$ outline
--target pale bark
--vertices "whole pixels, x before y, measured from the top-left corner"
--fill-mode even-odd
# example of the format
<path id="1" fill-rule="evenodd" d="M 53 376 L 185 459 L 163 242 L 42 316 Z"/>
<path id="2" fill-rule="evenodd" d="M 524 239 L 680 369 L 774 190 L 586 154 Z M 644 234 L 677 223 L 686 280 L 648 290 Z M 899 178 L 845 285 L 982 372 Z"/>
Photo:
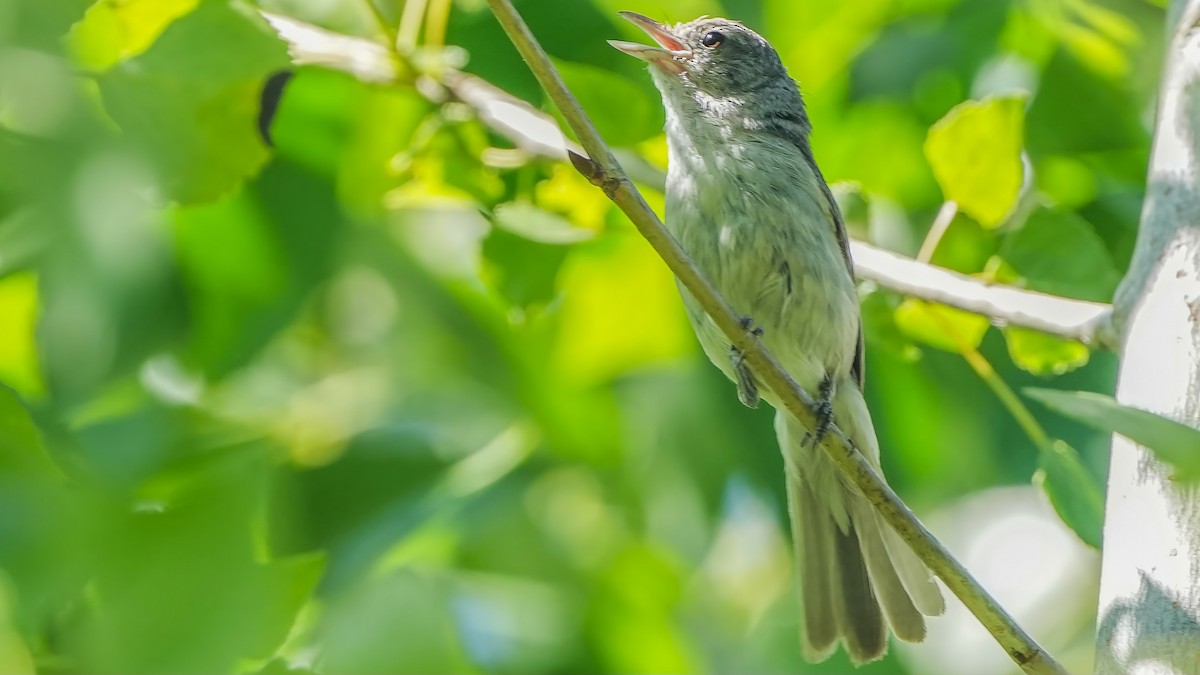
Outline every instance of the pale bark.
<path id="1" fill-rule="evenodd" d="M 1171 30 L 1159 99 L 1155 137 L 1138 239 L 1131 267 L 1117 294 L 1114 310 L 1124 332 L 1117 397 L 1124 404 L 1150 410 L 1194 427 L 1200 427 L 1200 25 L 1200 0 L 1176 0 L 1171 6 L 1168 24 Z M 1171 470 L 1146 449 L 1122 437 L 1114 435 L 1108 489 L 1098 622 L 1096 671 L 1104 675 L 1165 673 L 1200 675 L 1200 487 L 1178 483 L 1171 478 Z"/>

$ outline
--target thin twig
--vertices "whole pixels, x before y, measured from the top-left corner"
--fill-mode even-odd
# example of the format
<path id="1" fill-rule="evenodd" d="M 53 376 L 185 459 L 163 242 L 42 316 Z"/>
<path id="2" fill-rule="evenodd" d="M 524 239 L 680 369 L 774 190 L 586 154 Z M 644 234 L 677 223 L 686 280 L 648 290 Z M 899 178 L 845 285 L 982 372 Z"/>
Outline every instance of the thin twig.
<path id="1" fill-rule="evenodd" d="M 1094 348 L 1114 350 L 1120 333 L 1112 321 L 1111 306 L 1033 292 L 1010 286 L 988 284 L 977 279 L 891 253 L 855 240 L 852 249 L 857 276 L 889 289 L 921 299 L 934 301 L 991 318 L 995 323 L 1029 328 L 1082 342 Z M 581 151 L 576 144 L 566 139 L 553 118 L 481 78 L 450 68 L 435 75 L 443 93 L 472 107 L 485 125 L 513 142 L 522 151 L 531 156 L 565 160 L 569 150 Z M 267 19 L 289 46 L 294 60 L 297 64 L 315 64 L 347 72 L 367 82 L 379 84 L 412 83 L 412 77 L 390 52 L 376 43 L 363 39 L 337 34 L 291 18 L 263 12 Z M 641 160 L 635 164 L 627 164 L 629 174 L 638 184 L 661 191 L 666 181 L 663 172 Z M 423 0 L 410 0 L 405 9 L 421 5 Z M 407 34 L 402 21 L 401 43 Z"/>
<path id="2" fill-rule="evenodd" d="M 393 45 L 396 44 L 397 35 L 396 30 L 388 21 L 379 8 L 375 3 L 375 0 L 362 0 L 362 3 L 383 35 L 387 38 L 389 44 Z"/>
<path id="3" fill-rule="evenodd" d="M 943 203 L 936 216 L 916 257 L 917 262 L 927 263 L 931 260 L 934 252 L 938 246 L 958 212 L 958 204 L 952 200 L 948 200 Z"/>
<path id="4" fill-rule="evenodd" d="M 451 4 L 450 0 L 431 0 L 427 11 L 425 43 L 432 47 L 439 47 L 443 46 L 450 14 Z"/>
<path id="5" fill-rule="evenodd" d="M 788 412 L 812 429 L 816 423 L 812 400 L 785 372 L 707 280 L 651 210 L 617 162 L 509 0 L 488 0 L 493 11 L 592 159 L 571 155 L 573 164 L 612 199 L 631 220 L 733 345 L 739 349 L 761 381 L 774 392 Z M 974 614 L 1026 673 L 1066 675 L 1064 670 L 1004 611 L 920 522 L 836 426 L 821 445 L 840 470 L 871 501 L 883 517 Z"/>
<path id="6" fill-rule="evenodd" d="M 416 47 L 422 23 L 426 14 L 425 9 L 428 0 L 406 0 L 402 11 L 396 46 L 402 51 L 409 51 Z"/>

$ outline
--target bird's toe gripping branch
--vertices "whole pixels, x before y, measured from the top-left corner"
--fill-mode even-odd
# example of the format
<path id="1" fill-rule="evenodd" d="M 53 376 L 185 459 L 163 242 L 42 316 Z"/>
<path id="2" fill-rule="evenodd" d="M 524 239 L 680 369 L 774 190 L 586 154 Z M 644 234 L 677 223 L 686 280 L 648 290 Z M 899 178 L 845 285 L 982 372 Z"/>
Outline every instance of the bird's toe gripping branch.
<path id="1" fill-rule="evenodd" d="M 745 362 L 743 354 L 737 347 L 730 345 L 730 359 L 736 376 L 735 381 L 739 400 L 746 406 L 750 408 L 756 408 L 760 400 L 756 379 Z M 742 317 L 740 321 L 741 327 L 756 337 L 762 337 L 763 329 L 754 325 L 753 321 L 748 317 Z"/>
<path id="2" fill-rule="evenodd" d="M 817 419 L 816 427 L 804 438 L 804 444 L 814 448 L 822 442 L 832 426 L 834 417 L 833 400 L 835 388 L 832 374 L 827 373 L 818 386 L 815 402 L 815 412 Z"/>

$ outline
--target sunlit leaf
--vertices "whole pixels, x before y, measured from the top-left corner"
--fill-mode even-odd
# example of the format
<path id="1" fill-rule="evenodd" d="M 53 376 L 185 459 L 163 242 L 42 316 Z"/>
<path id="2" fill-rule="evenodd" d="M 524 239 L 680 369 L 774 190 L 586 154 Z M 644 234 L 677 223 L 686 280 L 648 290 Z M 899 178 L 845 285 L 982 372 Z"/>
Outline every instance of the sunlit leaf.
<path id="1" fill-rule="evenodd" d="M 594 231 L 602 228 L 605 215 L 612 210 L 611 203 L 602 191 L 598 189 L 577 172 L 574 168 L 565 163 L 557 164 L 551 169 L 550 178 L 539 182 L 535 190 L 535 203 L 548 210 L 561 214 L 576 227 Z"/>
<path id="2" fill-rule="evenodd" d="M 1103 520 L 1103 492 L 1098 480 L 1082 465 L 1075 449 L 1060 440 L 1054 440 L 1051 447 L 1041 451 L 1039 455 L 1039 468 L 1034 480 L 1045 492 L 1058 515 L 1085 543 L 1094 548 L 1100 548 Z"/>
<path id="3" fill-rule="evenodd" d="M 990 324 L 986 317 L 943 305 L 910 298 L 903 301 L 894 314 L 896 324 L 905 335 L 917 341 L 942 350 L 957 353 L 963 350 L 977 347 L 982 340 Z"/>
<path id="4" fill-rule="evenodd" d="M 693 653 L 675 621 L 671 617 L 671 608 L 681 589 L 680 571 L 659 553 L 645 546 L 631 546 L 614 559 L 601 582 L 606 590 L 596 609 L 596 619 L 604 628 L 599 646 L 615 670 L 623 672 L 694 672 Z"/>
<path id="5" fill-rule="evenodd" d="M 19 273 L 0 279 L 0 333 L 0 381 L 27 395 L 38 395 L 43 389 L 35 332 L 39 309 L 37 279 L 32 273 Z"/>
<path id="6" fill-rule="evenodd" d="M 616 73 L 586 64 L 556 61 L 556 65 L 564 80 L 575 94 L 607 142 L 613 145 L 632 145 L 657 134 L 662 129 L 663 113 L 657 97 L 650 95 L 647 88 L 638 86 L 623 76 Z"/>
<path id="7" fill-rule="evenodd" d="M 1120 434 L 1150 449 L 1164 461 L 1173 466 L 1180 480 L 1200 480 L 1200 430 L 1150 412 L 1123 405 L 1108 396 L 1090 392 L 1069 392 L 1046 389 L 1025 389 L 1026 394 L 1062 414 L 1075 419 L 1103 432 Z"/>
<path id="8" fill-rule="evenodd" d="M 694 338 L 687 326 L 683 309 L 669 272 L 646 243 L 629 231 L 572 250 L 560 277 L 560 288 L 566 299 L 561 309 L 559 334 L 551 359 L 554 370 L 574 380 L 591 383 L 617 376 L 646 365 L 676 358 L 694 348 Z"/>
<path id="9" fill-rule="evenodd" d="M 1016 365 L 1029 372 L 1038 375 L 1061 375 L 1088 364 L 1091 349 L 1077 341 L 1065 339 L 1038 331 L 1018 327 L 1011 326 L 1003 328 L 1010 355 Z"/>
<path id="10" fill-rule="evenodd" d="M 206 2 L 172 24 L 147 51 L 113 68 L 98 78 L 107 110 L 126 134 L 157 165 L 168 196 L 186 203 L 211 200 L 227 192 L 260 169 L 267 159 L 267 150 L 257 128 L 260 89 L 265 76 L 289 64 L 284 46 L 255 10 L 237 0 Z"/>
<path id="11" fill-rule="evenodd" d="M 383 196 L 403 178 L 399 160 L 414 142 L 414 135 L 435 108 L 415 91 L 391 89 L 370 89 L 352 98 L 354 106 L 350 115 L 356 122 L 347 149 L 332 156 L 338 167 L 338 194 L 347 204 L 364 213 L 379 213 L 383 208 Z M 284 138 L 292 149 L 308 144 L 313 126 L 309 120 L 303 120 L 301 125 L 290 119 L 290 132 L 299 134 Z M 307 72 L 299 77 L 304 81 L 290 83 L 289 88 L 299 84 L 307 89 L 302 95 L 311 96 L 311 90 L 323 84 L 319 79 L 314 83 Z M 310 107 L 339 109 L 345 102 L 327 100 L 328 92 L 321 98 L 326 100 L 310 101 Z M 329 167 L 323 161 L 314 168 Z M 345 88 L 355 88 L 352 83 L 344 83 Z M 326 82 L 327 87 L 337 86 Z"/>
<path id="12" fill-rule="evenodd" d="M 1026 98 L 1014 95 L 966 102 L 955 107 L 930 129 L 925 145 L 925 153 L 947 200 L 955 201 L 963 211 L 987 227 L 997 227 L 1013 208 L 1019 195 L 1023 177 L 1021 156 Z"/>
<path id="13" fill-rule="evenodd" d="M 492 221 L 500 228 L 535 242 L 546 244 L 569 244 L 584 241 L 596 235 L 594 231 L 578 227 L 560 216 L 528 203 L 520 202 L 509 202 L 498 206 L 493 212 Z"/>
<path id="14" fill-rule="evenodd" d="M 137 55 L 149 47 L 171 22 L 194 9 L 201 0 L 101 0 L 89 8 L 82 21 L 75 25 L 68 37 L 68 42 L 75 56 L 84 67 L 98 71 L 105 70 L 123 59 Z"/>

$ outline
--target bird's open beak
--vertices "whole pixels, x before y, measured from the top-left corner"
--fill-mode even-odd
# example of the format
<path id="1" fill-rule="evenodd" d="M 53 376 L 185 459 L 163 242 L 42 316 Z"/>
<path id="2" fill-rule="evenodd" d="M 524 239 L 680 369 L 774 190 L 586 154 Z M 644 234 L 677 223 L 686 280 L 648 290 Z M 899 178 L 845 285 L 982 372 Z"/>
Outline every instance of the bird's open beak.
<path id="1" fill-rule="evenodd" d="M 657 66 L 668 72 L 678 74 L 683 72 L 685 68 L 677 57 L 690 57 L 690 50 L 663 25 L 648 17 L 631 11 L 621 11 L 621 16 L 644 30 L 660 47 L 654 47 L 632 42 L 609 40 L 609 44 L 618 50 Z"/>

